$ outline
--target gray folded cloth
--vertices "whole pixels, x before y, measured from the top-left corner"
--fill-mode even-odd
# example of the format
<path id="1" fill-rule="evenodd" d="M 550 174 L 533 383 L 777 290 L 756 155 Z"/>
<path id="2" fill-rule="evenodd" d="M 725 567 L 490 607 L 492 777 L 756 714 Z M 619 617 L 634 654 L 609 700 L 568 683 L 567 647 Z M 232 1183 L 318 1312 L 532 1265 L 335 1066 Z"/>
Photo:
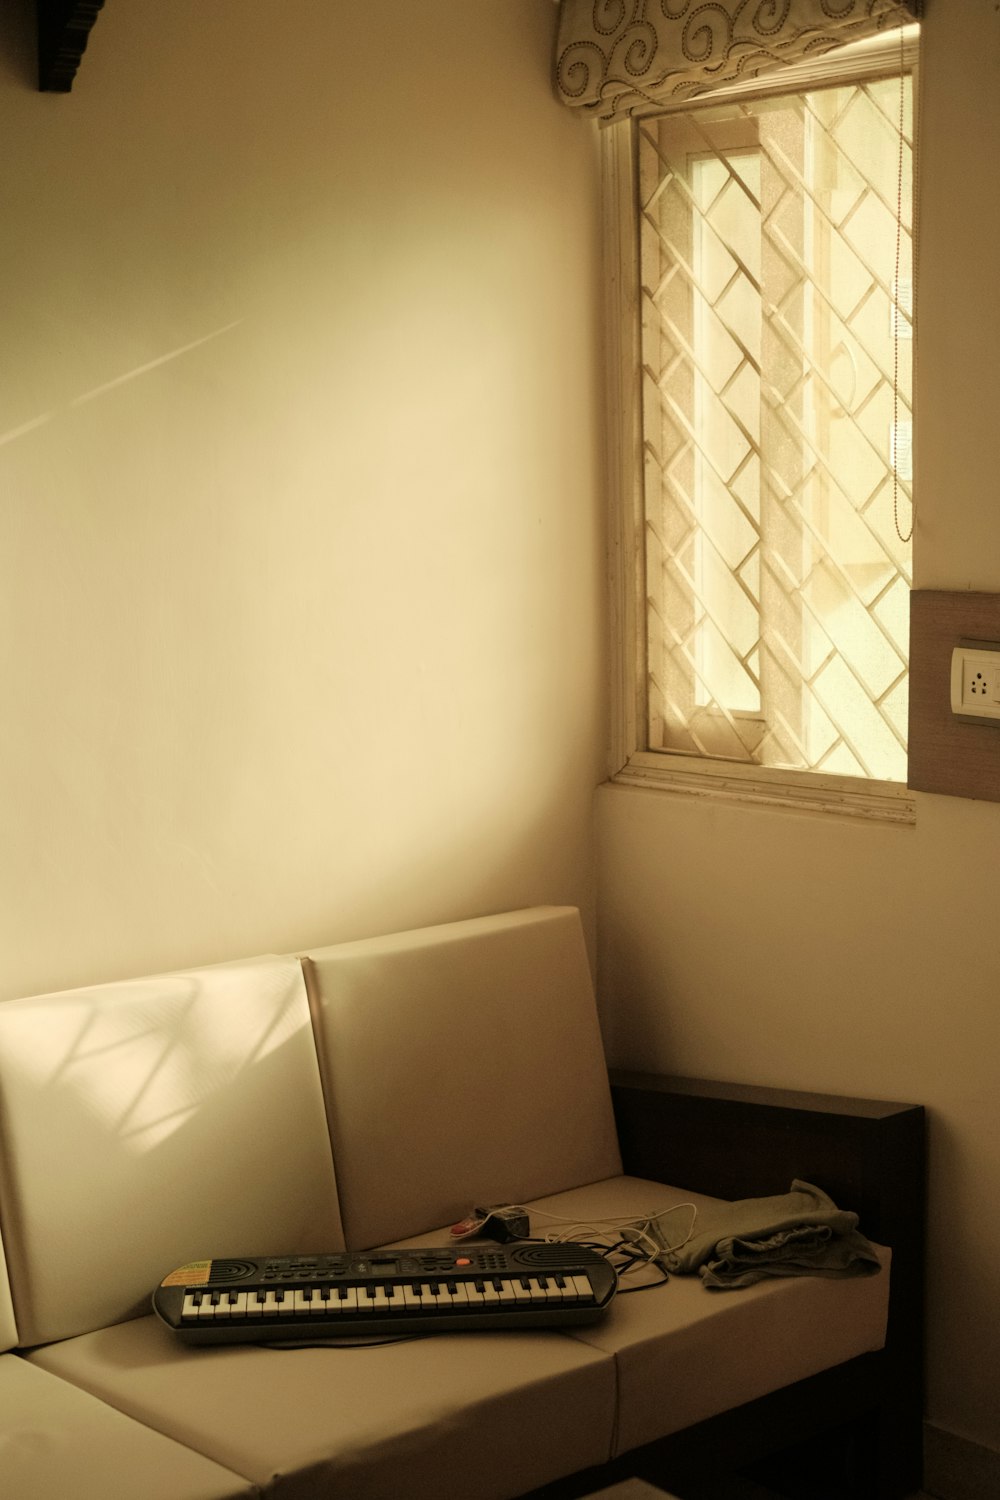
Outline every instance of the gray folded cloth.
<path id="1" fill-rule="evenodd" d="M 718 1290 L 745 1287 L 767 1277 L 807 1275 L 842 1277 L 876 1274 L 881 1265 L 873 1246 L 857 1229 L 858 1215 L 839 1209 L 820 1188 L 796 1179 L 789 1194 L 719 1203 L 699 1210 L 693 1238 L 664 1257 L 667 1269 L 679 1274 L 698 1272 L 708 1288 Z"/>

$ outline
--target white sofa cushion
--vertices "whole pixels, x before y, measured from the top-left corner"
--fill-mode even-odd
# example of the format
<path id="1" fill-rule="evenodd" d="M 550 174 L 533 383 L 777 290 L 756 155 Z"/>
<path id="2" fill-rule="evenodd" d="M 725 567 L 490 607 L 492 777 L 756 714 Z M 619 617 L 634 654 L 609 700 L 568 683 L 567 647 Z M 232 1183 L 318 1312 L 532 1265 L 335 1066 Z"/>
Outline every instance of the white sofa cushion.
<path id="1" fill-rule="evenodd" d="M 617 1393 L 615 1456 L 689 1426 L 884 1345 L 887 1325 L 890 1250 L 875 1246 L 885 1269 L 875 1276 L 839 1281 L 813 1276 L 770 1280 L 741 1290 L 710 1291 L 697 1275 L 671 1276 L 666 1283 L 631 1291 L 641 1280 L 656 1281 L 656 1271 L 624 1276 L 609 1311 L 599 1322 L 563 1331 L 565 1335 L 609 1355 L 615 1361 Z M 708 1206 L 719 1201 L 643 1179 L 623 1175 L 528 1203 L 532 1236 L 583 1238 L 619 1223 L 674 1210 L 659 1222 L 670 1243 L 679 1243 L 691 1229 L 692 1213 L 685 1205 Z M 414 1246 L 442 1243 L 448 1233 L 441 1229 L 403 1241 Z"/>
<path id="2" fill-rule="evenodd" d="M 141 1319 L 31 1352 L 32 1361 L 259 1484 L 276 1475 L 274 1494 L 285 1500 L 325 1500 L 332 1491 L 359 1500 L 421 1500 L 459 1487 L 466 1500 L 501 1500 L 680 1429 L 882 1345 L 885 1337 L 888 1269 L 874 1277 L 840 1281 L 811 1277 L 775 1280 L 737 1291 L 709 1292 L 698 1277 L 672 1277 L 665 1285 L 638 1292 L 621 1291 L 600 1323 L 574 1329 L 451 1333 L 382 1346 L 279 1350 L 253 1346 L 187 1348 L 154 1319 Z M 556 1217 L 582 1224 L 655 1214 L 682 1203 L 707 1204 L 713 1200 L 640 1179 L 621 1176 L 529 1203 L 534 1234 L 565 1232 Z M 674 1238 L 684 1238 L 691 1215 L 684 1209 L 663 1222 Z M 441 1243 L 447 1231 L 438 1229 L 406 1243 Z"/>
<path id="3" fill-rule="evenodd" d="M 345 1236 L 350 1248 L 367 1247 L 460 1219 L 473 1204 L 532 1197 L 607 1177 L 621 1171 L 607 1073 L 579 914 L 575 909 L 545 906 L 312 951 L 304 960 L 324 1075 Z"/>
<path id="4" fill-rule="evenodd" d="M 140 1421 L 255 1481 L 280 1500 L 328 1500 L 333 1494 L 354 1500 L 421 1500 L 454 1494 L 466 1500 L 504 1500 L 581 1467 L 607 1461 L 613 1440 L 615 1377 L 613 1357 L 554 1332 L 447 1334 L 377 1346 L 282 1350 L 248 1345 L 192 1348 L 183 1345 L 155 1318 L 143 1318 L 31 1352 L 31 1361 L 90 1391 Z"/>
<path id="5" fill-rule="evenodd" d="M 68 1382 L 59 1379 L 13 1354 L 0 1356 L 0 1411 L 3 1417 L 3 1433 L 0 1437 L 0 1494 L 7 1500 L 52 1500 L 59 1495 L 76 1500 L 235 1500 L 258 1493 L 246 1480 L 197 1453 L 149 1429 Z"/>
<path id="6" fill-rule="evenodd" d="M 22 1345 L 66 1337 L 148 1310 L 152 1288 L 174 1267 L 192 1258 L 336 1248 L 342 1241 L 320 1080 L 300 964 L 293 958 L 267 958 L 0 1004 L 0 1096 L 4 1133 L 0 1205 L 17 1327 Z"/>
<path id="7" fill-rule="evenodd" d="M 12 1348 L 17 1344 L 18 1339 L 2 1238 L 0 1238 L 0 1351 Z"/>
<path id="8" fill-rule="evenodd" d="M 634 1292 L 619 1291 L 607 1316 L 598 1323 L 573 1330 L 573 1337 L 615 1358 L 619 1397 L 616 1454 L 675 1432 L 884 1345 L 887 1327 L 890 1250 L 876 1245 L 884 1269 L 876 1275 L 839 1280 L 816 1276 L 776 1278 L 739 1290 L 710 1291 L 697 1275 L 673 1275 L 665 1285 Z M 636 1178 L 622 1177 L 546 1198 L 530 1206 L 532 1234 L 555 1233 L 559 1227 L 548 1214 L 588 1221 L 650 1215 L 681 1204 L 708 1205 L 714 1200 Z M 690 1211 L 681 1208 L 659 1222 L 674 1244 L 684 1239 L 693 1220 Z M 625 1276 L 621 1289 L 635 1283 Z"/>

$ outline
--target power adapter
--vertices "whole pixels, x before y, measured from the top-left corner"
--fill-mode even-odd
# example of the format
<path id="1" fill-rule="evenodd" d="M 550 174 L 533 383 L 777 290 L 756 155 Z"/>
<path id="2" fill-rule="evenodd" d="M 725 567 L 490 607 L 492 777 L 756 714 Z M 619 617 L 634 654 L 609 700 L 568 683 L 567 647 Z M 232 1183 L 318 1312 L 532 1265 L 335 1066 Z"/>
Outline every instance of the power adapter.
<path id="1" fill-rule="evenodd" d="M 486 1207 L 476 1206 L 465 1219 L 452 1226 L 450 1231 L 452 1238 L 464 1238 L 474 1235 L 481 1235 L 501 1243 L 528 1238 L 530 1231 L 529 1213 L 522 1207 L 507 1205 L 491 1205 Z"/>

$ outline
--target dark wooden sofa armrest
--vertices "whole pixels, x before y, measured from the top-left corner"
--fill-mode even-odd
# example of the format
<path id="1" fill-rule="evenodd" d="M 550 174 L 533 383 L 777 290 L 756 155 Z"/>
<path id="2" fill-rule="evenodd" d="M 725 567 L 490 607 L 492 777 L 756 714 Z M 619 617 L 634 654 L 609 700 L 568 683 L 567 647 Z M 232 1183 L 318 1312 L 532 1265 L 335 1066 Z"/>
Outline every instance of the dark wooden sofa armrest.
<path id="1" fill-rule="evenodd" d="M 892 1249 L 887 1345 L 878 1362 L 880 1474 L 872 1494 L 906 1493 L 895 1487 L 918 1478 L 923 1406 L 926 1122 L 922 1106 L 625 1071 L 611 1072 L 612 1096 L 625 1173 L 728 1199 L 785 1193 L 797 1177 L 821 1187 L 842 1208 L 855 1211 L 866 1236 Z"/>
<path id="2" fill-rule="evenodd" d="M 925 1192 L 925 1118 L 922 1106 L 616 1070 L 611 1073 L 612 1095 L 625 1172 L 727 1199 L 783 1193 L 795 1177 L 820 1185 L 840 1207 L 858 1212 L 864 1234 L 897 1250 L 906 1262 L 921 1256 L 924 1234 Z"/>

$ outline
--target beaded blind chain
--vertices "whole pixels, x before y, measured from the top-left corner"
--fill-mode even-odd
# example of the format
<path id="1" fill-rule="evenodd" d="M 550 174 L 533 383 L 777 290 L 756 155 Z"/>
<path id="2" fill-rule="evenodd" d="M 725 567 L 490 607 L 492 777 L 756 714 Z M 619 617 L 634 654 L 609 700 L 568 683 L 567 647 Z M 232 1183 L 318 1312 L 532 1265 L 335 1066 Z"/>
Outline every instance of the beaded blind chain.
<path id="1" fill-rule="evenodd" d="M 898 473 L 899 451 L 899 349 L 901 318 L 900 289 L 905 130 L 905 86 L 904 31 L 905 17 L 901 17 L 899 30 L 900 48 L 898 134 L 897 195 L 895 254 L 893 341 L 893 429 L 896 445 L 892 466 L 893 516 L 896 534 L 902 542 L 909 543 L 913 535 L 915 518 L 915 507 L 911 497 L 911 516 L 909 530 L 904 534 L 899 521 L 899 482 Z M 911 298 L 910 313 L 911 319 L 915 308 L 915 298 Z M 913 277 L 910 285 L 916 285 Z M 915 237 L 915 222 L 912 229 Z"/>

